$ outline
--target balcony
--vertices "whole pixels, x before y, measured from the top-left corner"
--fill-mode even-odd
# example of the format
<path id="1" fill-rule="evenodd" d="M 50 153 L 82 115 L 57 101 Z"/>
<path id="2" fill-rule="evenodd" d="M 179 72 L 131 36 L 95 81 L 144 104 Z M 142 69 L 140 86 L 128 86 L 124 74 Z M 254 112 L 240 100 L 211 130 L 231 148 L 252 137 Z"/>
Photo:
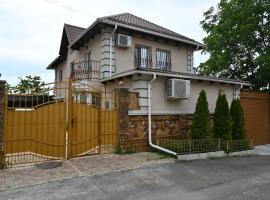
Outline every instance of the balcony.
<path id="1" fill-rule="evenodd" d="M 171 71 L 171 62 L 163 61 L 156 61 L 155 65 L 153 65 L 153 63 L 151 59 L 146 59 L 139 57 L 135 57 L 135 68 L 143 70 L 160 71 L 164 72 L 169 71 Z"/>
<path id="2" fill-rule="evenodd" d="M 97 80 L 95 81 L 100 80 L 100 61 L 88 60 L 90 61 L 84 61 L 76 63 L 74 63 L 71 67 L 71 78 L 74 80 Z"/>

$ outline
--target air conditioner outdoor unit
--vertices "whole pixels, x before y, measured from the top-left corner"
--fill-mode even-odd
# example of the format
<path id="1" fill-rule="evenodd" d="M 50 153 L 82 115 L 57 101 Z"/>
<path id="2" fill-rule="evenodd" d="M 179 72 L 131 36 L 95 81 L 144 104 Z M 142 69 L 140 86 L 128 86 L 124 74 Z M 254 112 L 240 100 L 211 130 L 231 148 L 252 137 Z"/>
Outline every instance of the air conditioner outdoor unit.
<path id="1" fill-rule="evenodd" d="M 190 82 L 189 80 L 177 79 L 168 79 L 167 84 L 167 98 L 171 99 L 175 99 L 188 98 L 190 97 Z"/>
<path id="2" fill-rule="evenodd" d="M 123 48 L 131 47 L 131 43 L 132 37 L 127 35 L 121 34 L 117 34 L 116 39 L 116 46 L 119 47 L 125 47 Z"/>

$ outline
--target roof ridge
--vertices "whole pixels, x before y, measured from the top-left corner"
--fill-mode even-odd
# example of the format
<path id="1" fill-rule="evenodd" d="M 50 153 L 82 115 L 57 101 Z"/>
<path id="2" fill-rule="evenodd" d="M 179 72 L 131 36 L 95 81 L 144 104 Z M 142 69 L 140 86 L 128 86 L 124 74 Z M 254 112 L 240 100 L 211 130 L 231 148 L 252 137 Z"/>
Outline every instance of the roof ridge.
<path id="1" fill-rule="evenodd" d="M 127 12 L 125 12 L 123 13 L 115 14 L 101 17 L 98 17 L 98 19 L 109 18 L 109 17 L 113 17 L 126 14 L 131 14 Z"/>

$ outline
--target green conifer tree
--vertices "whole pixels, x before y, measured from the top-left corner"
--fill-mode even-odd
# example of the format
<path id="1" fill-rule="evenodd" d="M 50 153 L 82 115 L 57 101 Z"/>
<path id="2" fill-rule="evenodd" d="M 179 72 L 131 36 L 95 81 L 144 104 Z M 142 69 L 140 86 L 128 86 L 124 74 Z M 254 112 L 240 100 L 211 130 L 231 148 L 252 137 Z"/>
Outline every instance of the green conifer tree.
<path id="1" fill-rule="evenodd" d="M 240 101 L 239 99 L 236 99 L 232 101 L 230 111 L 232 119 L 232 139 L 237 140 L 242 140 L 246 138 L 244 126 L 244 115 L 243 110 L 241 106 Z"/>
<path id="2" fill-rule="evenodd" d="M 226 96 L 227 95 L 219 93 L 218 98 L 216 102 L 216 104 L 214 116 L 214 137 L 226 140 L 228 140 L 232 139 L 232 122 L 229 107 Z"/>
<path id="3" fill-rule="evenodd" d="M 203 89 L 200 93 L 198 98 L 197 101 L 195 112 L 193 116 L 192 125 L 192 139 L 207 139 L 205 138 L 209 137 L 209 112 L 207 98 L 206 93 Z"/>

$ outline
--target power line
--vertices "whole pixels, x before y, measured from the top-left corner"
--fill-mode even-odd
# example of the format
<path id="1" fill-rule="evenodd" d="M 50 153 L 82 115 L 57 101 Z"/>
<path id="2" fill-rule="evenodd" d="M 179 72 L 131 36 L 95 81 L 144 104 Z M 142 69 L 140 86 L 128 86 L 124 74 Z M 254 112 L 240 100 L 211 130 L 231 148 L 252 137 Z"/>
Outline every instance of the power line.
<path id="1" fill-rule="evenodd" d="M 76 12 L 77 13 L 86 15 L 96 19 L 97 18 L 99 17 L 93 15 L 89 13 L 84 10 L 79 9 L 72 6 L 68 4 L 62 2 L 58 0 L 42 0 L 52 4 L 60 6 L 65 9 L 69 10 L 73 12 Z"/>

